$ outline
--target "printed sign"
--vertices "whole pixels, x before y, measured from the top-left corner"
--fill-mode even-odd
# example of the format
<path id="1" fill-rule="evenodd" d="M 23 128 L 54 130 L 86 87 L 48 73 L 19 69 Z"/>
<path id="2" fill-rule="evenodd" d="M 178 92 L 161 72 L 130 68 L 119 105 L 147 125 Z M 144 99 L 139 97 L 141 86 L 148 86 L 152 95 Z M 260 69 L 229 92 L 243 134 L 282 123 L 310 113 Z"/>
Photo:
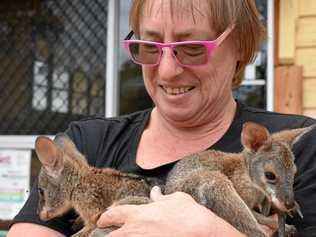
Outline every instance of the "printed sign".
<path id="1" fill-rule="evenodd" d="M 31 150 L 10 150 L 0 149 L 0 219 L 4 220 L 8 220 L 12 219 L 17 214 L 24 204 L 29 194 L 30 186 L 30 176 L 31 154 Z"/>

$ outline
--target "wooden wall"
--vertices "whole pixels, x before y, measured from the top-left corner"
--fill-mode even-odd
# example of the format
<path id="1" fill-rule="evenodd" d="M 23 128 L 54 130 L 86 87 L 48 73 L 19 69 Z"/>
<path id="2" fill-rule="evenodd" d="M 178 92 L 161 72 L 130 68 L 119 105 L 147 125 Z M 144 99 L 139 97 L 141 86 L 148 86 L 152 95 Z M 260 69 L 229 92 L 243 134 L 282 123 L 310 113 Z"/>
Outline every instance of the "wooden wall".
<path id="1" fill-rule="evenodd" d="M 280 66 L 287 67 L 296 67 L 301 66 L 302 70 L 302 113 L 316 118 L 316 0 L 279 0 L 279 10 L 278 15 L 279 19 L 278 21 L 279 25 L 278 42 L 278 64 L 276 68 Z M 287 83 L 292 83 L 289 79 Z M 276 90 L 276 98 L 278 93 Z M 278 80 L 277 75 L 275 80 Z"/>

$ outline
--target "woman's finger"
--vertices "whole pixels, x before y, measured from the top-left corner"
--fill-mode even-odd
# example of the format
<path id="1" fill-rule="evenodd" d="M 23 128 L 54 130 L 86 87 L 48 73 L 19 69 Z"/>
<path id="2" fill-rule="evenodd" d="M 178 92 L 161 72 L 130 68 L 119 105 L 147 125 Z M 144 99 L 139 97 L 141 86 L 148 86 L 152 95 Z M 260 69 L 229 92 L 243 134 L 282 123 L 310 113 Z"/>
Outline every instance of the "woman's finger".
<path id="1" fill-rule="evenodd" d="M 154 186 L 151 190 L 150 194 L 150 198 L 154 201 L 158 201 L 163 199 L 164 196 L 161 191 L 161 188 L 157 186 Z"/>
<path id="2" fill-rule="evenodd" d="M 129 217 L 134 212 L 133 209 L 133 205 L 120 205 L 118 206 L 114 206 L 110 208 L 100 216 L 99 220 L 97 221 L 97 225 L 98 227 L 103 228 L 111 226 L 122 226 Z"/>

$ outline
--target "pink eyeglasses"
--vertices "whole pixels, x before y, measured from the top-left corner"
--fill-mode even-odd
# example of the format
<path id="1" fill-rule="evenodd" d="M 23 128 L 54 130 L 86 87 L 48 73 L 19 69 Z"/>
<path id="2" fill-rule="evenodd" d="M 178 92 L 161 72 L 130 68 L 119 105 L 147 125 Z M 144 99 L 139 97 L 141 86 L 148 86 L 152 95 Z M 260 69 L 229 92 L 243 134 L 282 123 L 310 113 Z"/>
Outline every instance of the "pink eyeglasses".
<path id="1" fill-rule="evenodd" d="M 205 64 L 208 62 L 214 49 L 215 49 L 222 43 L 232 30 L 233 30 L 234 26 L 230 26 L 215 40 L 211 41 L 186 41 L 170 43 L 160 43 L 151 41 L 137 40 L 130 40 L 134 33 L 135 32 L 131 31 L 124 40 L 124 46 L 128 51 L 133 61 L 137 64 L 149 66 L 155 66 L 159 64 L 163 52 L 163 48 L 168 48 L 172 49 L 173 54 L 177 61 L 181 66 L 188 67 L 197 66 Z"/>

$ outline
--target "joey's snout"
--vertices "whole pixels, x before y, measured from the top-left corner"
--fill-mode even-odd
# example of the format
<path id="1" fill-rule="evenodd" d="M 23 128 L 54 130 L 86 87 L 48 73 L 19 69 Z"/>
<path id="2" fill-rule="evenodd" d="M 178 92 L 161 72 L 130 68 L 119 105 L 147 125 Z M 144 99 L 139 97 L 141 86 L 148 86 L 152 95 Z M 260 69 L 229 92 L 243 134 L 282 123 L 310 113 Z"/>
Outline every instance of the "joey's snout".
<path id="1" fill-rule="evenodd" d="M 49 212 L 47 208 L 45 207 L 44 202 L 43 200 L 40 200 L 38 204 L 37 211 L 38 216 L 39 216 L 42 221 L 46 221 L 49 220 L 49 214 L 48 214 Z"/>
<path id="2" fill-rule="evenodd" d="M 37 209 L 37 213 L 41 220 L 44 221 L 48 221 L 50 219 L 49 215 L 49 211 L 46 205 L 44 193 L 44 191 L 40 186 L 38 189 L 39 199 Z"/>
<path id="3" fill-rule="evenodd" d="M 287 209 L 287 210 L 291 210 L 295 208 L 295 204 L 294 199 L 290 199 L 292 200 L 286 200 L 284 204 Z"/>
<path id="4" fill-rule="evenodd" d="M 39 211 L 39 216 L 42 221 L 48 221 L 50 219 L 49 215 L 49 211 L 48 209 L 44 207 L 45 208 L 41 208 L 43 209 Z"/>
<path id="5" fill-rule="evenodd" d="M 284 198 L 284 204 L 285 208 L 289 211 L 294 209 L 295 207 L 295 205 L 294 192 L 292 188 L 290 188 L 286 193 L 285 191 Z"/>
<path id="6" fill-rule="evenodd" d="M 294 209 L 295 209 L 295 204 L 294 195 L 285 195 L 285 196 L 281 198 L 275 197 L 277 196 L 272 197 L 272 202 L 275 208 L 281 211 L 286 212 L 290 211 Z"/>
<path id="7" fill-rule="evenodd" d="M 272 197 L 272 202 L 274 207 L 279 210 L 283 212 L 287 212 L 295 208 L 295 203 L 294 199 L 290 199 L 288 200 L 282 201 L 275 197 Z"/>
<path id="8" fill-rule="evenodd" d="M 45 205 L 44 193 L 43 189 L 39 187 L 38 190 L 38 197 L 39 197 L 37 209 L 37 214 L 39 215 Z"/>

